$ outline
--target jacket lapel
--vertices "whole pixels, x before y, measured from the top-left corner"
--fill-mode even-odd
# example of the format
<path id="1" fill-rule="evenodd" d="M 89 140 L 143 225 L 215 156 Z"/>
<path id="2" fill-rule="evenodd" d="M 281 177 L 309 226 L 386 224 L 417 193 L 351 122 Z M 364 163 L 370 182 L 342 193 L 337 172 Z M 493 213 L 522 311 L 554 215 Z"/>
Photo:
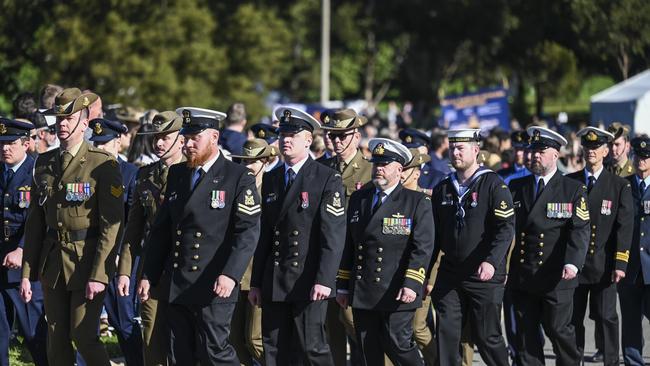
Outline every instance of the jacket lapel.
<path id="1" fill-rule="evenodd" d="M 224 169 L 221 169 L 225 159 L 221 152 L 218 158 L 197 184 L 193 191 L 191 188 L 192 175 L 194 174 L 194 169 L 187 168 L 188 172 L 184 174 L 186 181 L 181 183 L 181 186 L 187 187 L 187 199 L 183 201 L 185 202 L 183 213 L 183 217 L 187 216 L 191 211 L 191 208 L 195 207 L 199 207 L 205 204 L 210 198 L 209 191 L 215 187 L 211 184 L 215 181 L 219 181 L 222 179 L 216 176 Z"/>
<path id="2" fill-rule="evenodd" d="M 306 191 L 310 191 L 302 188 L 304 184 L 312 181 L 312 164 L 314 163 L 312 158 L 309 157 L 297 174 L 293 183 L 289 189 L 284 195 L 282 205 L 278 219 L 279 220 L 286 214 L 289 208 L 298 203 L 301 198 L 299 196 L 299 192 Z M 282 185 L 280 187 L 284 193 L 285 181 L 284 183 L 285 173 L 285 169 L 281 167 L 281 181 Z"/>
<path id="3" fill-rule="evenodd" d="M 526 180 L 523 186 L 522 191 L 522 195 L 521 199 L 523 200 L 524 208 L 526 212 L 531 212 L 534 201 L 533 203 L 533 194 L 535 183 L 535 177 L 531 174 L 525 178 Z"/>

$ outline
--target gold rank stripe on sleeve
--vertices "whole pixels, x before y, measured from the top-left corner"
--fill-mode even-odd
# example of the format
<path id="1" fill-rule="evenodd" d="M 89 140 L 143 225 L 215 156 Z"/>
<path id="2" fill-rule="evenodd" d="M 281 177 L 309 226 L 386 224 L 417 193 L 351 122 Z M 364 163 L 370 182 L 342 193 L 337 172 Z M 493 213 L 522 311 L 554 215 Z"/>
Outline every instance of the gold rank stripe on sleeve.
<path id="1" fill-rule="evenodd" d="M 590 219 L 588 210 L 583 210 L 582 208 L 578 207 L 576 207 L 576 216 L 581 219 L 585 221 L 589 221 L 589 219 Z"/>
<path id="2" fill-rule="evenodd" d="M 629 249 L 628 251 L 622 252 L 616 252 L 616 260 L 622 261 L 624 262 L 628 262 L 629 258 Z"/>
<path id="3" fill-rule="evenodd" d="M 326 204 L 326 211 L 334 216 L 341 216 L 345 213 L 345 209 L 342 207 L 338 208 L 333 206 L 334 205 Z"/>
<path id="4" fill-rule="evenodd" d="M 123 187 L 121 186 L 115 186 L 111 185 L 110 188 L 110 192 L 114 197 L 118 198 L 122 195 L 123 191 Z"/>
<path id="5" fill-rule="evenodd" d="M 419 270 L 409 269 L 406 270 L 406 274 L 405 277 L 408 278 L 412 279 L 422 284 L 424 284 L 425 278 L 425 272 L 424 268 L 420 268 Z"/>
<path id="6" fill-rule="evenodd" d="M 239 203 L 238 204 L 238 211 L 244 214 L 249 215 L 253 215 L 257 213 L 261 212 L 261 208 L 260 204 L 258 204 L 251 206 L 246 206 L 245 204 Z"/>
<path id="7" fill-rule="evenodd" d="M 496 209 L 495 207 L 494 212 L 495 216 L 502 218 L 508 218 L 514 215 L 514 208 L 506 209 L 508 210 L 504 210 Z"/>
<path id="8" fill-rule="evenodd" d="M 337 278 L 340 279 L 345 280 L 349 280 L 350 278 L 351 273 L 349 270 L 345 270 L 339 269 L 337 273 Z"/>

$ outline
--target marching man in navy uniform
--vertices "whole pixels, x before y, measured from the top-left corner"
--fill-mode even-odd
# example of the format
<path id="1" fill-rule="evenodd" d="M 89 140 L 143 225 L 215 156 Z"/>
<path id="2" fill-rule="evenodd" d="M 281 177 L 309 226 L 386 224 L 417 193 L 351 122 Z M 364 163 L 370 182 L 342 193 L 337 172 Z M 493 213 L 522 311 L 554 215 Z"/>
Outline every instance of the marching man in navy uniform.
<path id="1" fill-rule="evenodd" d="M 634 166 L 636 173 L 625 178 L 630 183 L 633 197 L 633 202 L 635 210 L 633 235 L 628 265 L 625 278 L 618 285 L 620 301 L 623 334 L 621 342 L 625 365 L 643 366 L 644 362 L 642 351 L 644 343 L 642 324 L 643 316 L 649 317 L 650 289 L 650 139 L 647 135 L 631 140 L 634 153 Z"/>
<path id="2" fill-rule="evenodd" d="M 532 153 L 530 170 L 534 174 L 510 181 L 516 220 L 515 246 L 512 251 L 508 284 L 512 290 L 513 302 L 516 316 L 517 364 L 521 366 L 544 364 L 543 340 L 539 334 L 539 324 L 542 324 L 545 332 L 552 342 L 558 365 L 579 365 L 581 357 L 576 345 L 575 329 L 571 323 L 574 291 L 578 284 L 578 274 L 584 263 L 588 245 L 590 233 L 586 186 L 582 183 L 562 175 L 557 168 L 560 147 L 567 145 L 566 139 L 554 131 L 541 127 L 530 127 L 526 130 L 531 137 L 530 146 Z"/>
<path id="3" fill-rule="evenodd" d="M 276 116 L 280 121 L 280 151 L 284 157 L 285 164 L 265 174 L 262 185 L 262 226 L 260 240 L 254 258 L 249 298 L 253 305 L 262 306 L 262 329 L 266 366 L 289 365 L 293 356 L 304 358 L 310 365 L 334 365 L 325 334 L 324 325 L 328 299 L 335 296 L 336 274 L 341 259 L 345 238 L 345 192 L 340 174 L 334 170 L 316 162 L 309 155 L 309 148 L 312 142 L 312 132 L 320 127 L 318 121 L 309 114 L 293 108 L 279 106 L 276 110 Z"/>
<path id="4" fill-rule="evenodd" d="M 32 300 L 26 304 L 22 301 L 19 292 L 26 217 L 31 198 L 32 171 L 35 160 L 26 153 L 29 146 L 30 132 L 34 127 L 32 123 L 0 118 L 0 147 L 2 147 L 2 179 L 0 183 L 0 196 L 3 197 L 2 204 L 3 227 L 2 246 L 0 256 L 2 266 L 0 270 L 0 325 L 0 365 L 9 366 L 9 347 L 11 328 L 7 318 L 14 318 L 13 308 L 15 311 L 16 319 L 25 344 L 37 366 L 47 365 L 46 344 L 47 326 L 45 322 L 43 306 L 43 295 L 40 282 L 36 281 L 31 282 Z M 5 304 L 13 304 L 13 307 L 7 308 Z"/>
<path id="5" fill-rule="evenodd" d="M 137 299 L 135 295 L 135 280 L 132 285 L 128 296 L 119 296 L 117 288 L 117 275 L 108 284 L 104 305 L 108 315 L 109 324 L 115 329 L 120 347 L 125 358 L 126 366 L 143 366 L 142 337 L 140 325 L 135 319 L 137 310 Z M 121 136 L 129 131 L 127 127 L 118 121 L 113 121 L 101 118 L 90 120 L 89 127 L 92 131 L 90 139 L 96 147 L 109 153 L 117 159 L 122 177 L 124 189 L 124 199 L 125 219 L 122 225 L 122 231 L 126 226 L 128 212 L 134 198 L 136 173 L 138 169 L 135 165 L 124 160 L 118 155 L 121 149 Z M 120 248 L 122 239 L 120 236 L 116 245 Z M 83 361 L 78 358 L 78 366 L 81 366 Z"/>
<path id="6" fill-rule="evenodd" d="M 501 312 L 506 274 L 506 257 L 514 235 L 514 211 L 511 193 L 500 177 L 492 170 L 479 166 L 477 159 L 479 152 L 480 130 L 474 129 L 448 130 L 450 160 L 456 172 L 451 174 L 435 188 L 432 197 L 435 226 L 446 229 L 436 231 L 436 253 L 433 258 L 438 258 L 437 252 L 442 250 L 441 262 L 431 297 L 437 313 L 438 365 L 461 365 L 459 349 L 463 324 L 469 324 L 472 339 L 486 364 L 508 366 L 508 353 L 501 331 Z"/>
<path id="7" fill-rule="evenodd" d="M 584 266 L 579 276 L 579 284 L 574 295 L 573 324 L 575 328 L 578 350 L 583 354 L 585 343 L 585 329 L 583 322 L 589 300 L 596 326 L 601 328 L 604 342 L 602 347 L 605 365 L 616 365 L 619 361 L 619 344 L 618 317 L 616 305 L 616 284 L 625 276 L 633 230 L 633 218 L 634 212 L 630 185 L 627 181 L 604 168 L 603 162 L 609 151 L 608 144 L 614 140 L 614 135 L 606 131 L 592 127 L 586 127 L 578 132 L 585 154 L 586 169 L 567 175 L 587 186 L 591 236 Z"/>
<path id="8" fill-rule="evenodd" d="M 183 127 L 180 132 L 184 136 L 187 162 L 173 165 L 169 169 L 165 198 L 153 224 L 150 235 L 144 247 L 144 280 L 140 281 L 138 292 L 144 302 L 149 298 L 149 287 L 162 283 L 169 284 L 167 318 L 171 334 L 174 365 L 240 365 L 236 353 L 229 341 L 230 323 L 239 293 L 239 283 L 253 254 L 259 235 L 259 223 L 260 205 L 253 174 L 245 167 L 227 160 L 218 148 L 219 123 L 226 115 L 220 112 L 196 108 L 180 108 L 176 111 L 183 116 Z"/>
<path id="9" fill-rule="evenodd" d="M 395 365 L 422 365 L 423 361 L 413 337 L 413 321 L 415 310 L 421 307 L 427 270 L 433 251 L 434 224 L 429 197 L 423 193 L 405 189 L 400 183 L 402 168 L 412 160 L 411 152 L 403 145 L 389 139 L 377 138 L 369 142 L 372 155 L 374 186 L 365 188 L 352 194 L 348 207 L 348 222 L 345 249 L 338 275 L 337 301 L 344 308 L 352 306 L 357 342 L 361 349 L 365 366 L 384 365 L 384 352 Z"/>

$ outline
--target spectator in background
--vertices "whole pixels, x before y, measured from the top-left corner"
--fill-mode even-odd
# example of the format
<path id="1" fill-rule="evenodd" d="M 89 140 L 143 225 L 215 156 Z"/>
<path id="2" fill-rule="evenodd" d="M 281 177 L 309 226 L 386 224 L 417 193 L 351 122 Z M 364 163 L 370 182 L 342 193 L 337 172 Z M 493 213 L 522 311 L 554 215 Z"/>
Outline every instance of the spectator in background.
<path id="1" fill-rule="evenodd" d="M 57 85 L 51 84 L 47 84 L 40 90 L 39 101 L 39 108 L 44 109 L 51 109 L 54 105 L 55 98 L 63 89 L 62 87 Z"/>
<path id="2" fill-rule="evenodd" d="M 610 170 L 615 174 L 622 177 L 633 175 L 635 172 L 631 159 L 629 159 L 630 145 L 630 127 L 619 122 L 614 122 L 608 127 L 608 131 L 616 137 L 611 144 L 610 154 L 611 164 Z"/>
<path id="3" fill-rule="evenodd" d="M 120 106 L 120 108 L 114 111 L 115 117 L 107 116 L 108 119 L 117 119 L 127 126 L 128 132 L 121 135 L 121 148 L 119 155 L 123 160 L 127 160 L 126 156 L 128 153 L 135 134 L 143 123 L 151 123 L 152 119 L 158 112 L 155 110 L 144 111 L 138 108 Z M 146 115 L 145 119 L 141 118 Z"/>
<path id="4" fill-rule="evenodd" d="M 220 135 L 219 144 L 226 150 L 232 154 L 241 155 L 243 146 L 247 139 L 247 135 L 243 133 L 247 123 L 247 115 L 244 103 L 238 102 L 230 106 L 227 111 L 227 116 L 223 123 L 225 123 Z"/>
<path id="5" fill-rule="evenodd" d="M 28 119 L 30 115 L 37 111 L 38 107 L 36 97 L 33 93 L 27 92 L 23 92 L 18 95 L 13 101 L 12 106 L 12 113 L 15 118 Z"/>
<path id="6" fill-rule="evenodd" d="M 430 154 L 431 158 L 431 163 L 432 168 L 445 174 L 449 174 L 451 170 L 449 166 L 449 161 L 447 157 L 447 153 L 449 146 L 449 142 L 445 132 L 440 131 L 432 133 L 431 140 L 431 150 Z"/>
<path id="7" fill-rule="evenodd" d="M 319 161 L 326 156 L 326 145 L 324 139 L 324 134 L 322 133 L 315 132 L 313 136 L 313 140 L 311 146 L 310 144 L 310 148 L 311 154 L 313 159 Z"/>
<path id="8" fill-rule="evenodd" d="M 137 132 L 128 152 L 127 161 L 131 162 L 137 166 L 144 166 L 159 160 L 154 150 L 153 143 L 154 134 L 153 133 L 154 129 L 151 124 L 143 124 Z"/>

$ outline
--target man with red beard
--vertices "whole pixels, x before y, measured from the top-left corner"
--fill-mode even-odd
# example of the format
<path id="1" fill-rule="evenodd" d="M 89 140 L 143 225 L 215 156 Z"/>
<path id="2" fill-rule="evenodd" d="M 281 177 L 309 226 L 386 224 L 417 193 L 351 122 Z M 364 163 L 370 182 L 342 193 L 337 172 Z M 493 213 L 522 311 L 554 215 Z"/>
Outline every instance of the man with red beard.
<path id="1" fill-rule="evenodd" d="M 227 160 L 218 148 L 219 123 L 226 115 L 220 112 L 197 108 L 180 108 L 176 111 L 183 116 L 183 126 L 179 134 L 184 136 L 187 162 L 170 166 L 164 201 L 153 224 L 150 236 L 145 244 L 144 275 L 145 281 L 141 281 L 138 290 L 143 301 L 149 297 L 149 285 L 167 284 L 168 298 L 167 318 L 172 340 L 172 353 L 176 365 L 240 365 L 236 353 L 229 341 L 230 323 L 239 293 L 239 283 L 253 254 L 259 235 L 259 215 L 261 211 L 253 174 L 245 167 Z"/>

